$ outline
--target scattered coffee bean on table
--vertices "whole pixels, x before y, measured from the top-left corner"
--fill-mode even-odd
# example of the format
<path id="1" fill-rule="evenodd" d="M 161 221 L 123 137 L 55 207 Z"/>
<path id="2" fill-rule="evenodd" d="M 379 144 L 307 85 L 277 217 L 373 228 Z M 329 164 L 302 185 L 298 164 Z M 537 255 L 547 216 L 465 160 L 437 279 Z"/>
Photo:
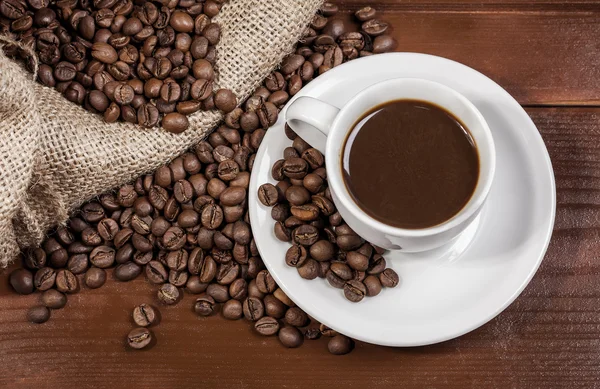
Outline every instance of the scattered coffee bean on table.
<path id="1" fill-rule="evenodd" d="M 149 305 L 145 304 L 142 304 L 136 307 L 135 307 L 132 314 L 133 320 L 135 324 L 141 327 L 147 327 L 153 325 L 157 319 L 157 315 L 155 309 Z"/>
<path id="2" fill-rule="evenodd" d="M 136 328 L 131 331 L 127 336 L 127 344 L 133 349 L 137 350 L 142 349 L 146 347 L 151 343 L 152 339 L 152 332 L 146 328 Z"/>
<path id="3" fill-rule="evenodd" d="M 43 85 L 57 89 L 70 101 L 103 116 L 106 122 L 124 121 L 151 128 L 159 124 L 167 131 L 180 134 L 190 126 L 186 115 L 202 110 L 219 109 L 226 113 L 233 111 L 238 102 L 233 92 L 225 89 L 213 91 L 213 81 L 215 77 L 216 44 L 220 41 L 221 31 L 219 25 L 212 21 L 226 0 L 194 1 L 162 1 L 158 4 L 148 1 L 105 1 L 81 2 L 68 0 L 48 1 L 34 1 L 0 0 L 0 34 L 9 36 L 34 50 L 40 62 L 37 79 Z M 3 50 L 10 56 L 22 58 L 31 71 L 33 62 L 26 52 L 15 45 L 6 45 Z"/>
<path id="4" fill-rule="evenodd" d="M 49 320 L 51 310 L 66 305 L 66 295 L 57 290 L 76 293 L 81 289 L 102 287 L 110 270 L 120 283 L 143 277 L 156 286 L 157 301 L 169 305 L 180 303 L 182 290 L 197 296 L 191 308 L 200 316 L 219 315 L 228 320 L 247 319 L 259 335 L 276 336 L 284 347 L 299 347 L 306 340 L 328 339 L 331 354 L 345 354 L 353 349 L 353 341 L 310 318 L 278 286 L 262 262 L 248 221 L 248 188 L 255 155 L 269 127 L 277 121 L 279 109 L 315 77 L 348 60 L 373 54 L 373 38 L 393 39 L 380 31 L 382 24 L 370 23 L 366 32 L 362 24 L 377 17 L 372 7 L 359 11 L 356 25 L 349 25 L 334 17 L 338 7 L 326 3 L 297 48 L 238 109 L 227 91 L 213 91 L 214 44 L 219 40 L 220 28 L 209 20 L 217 13 L 222 2 L 206 1 L 203 8 L 181 2 L 161 8 L 150 2 L 135 4 L 131 12 L 115 16 L 114 7 L 76 8 L 75 29 L 70 24 L 63 28 L 62 11 L 53 4 L 31 12 L 39 35 L 31 35 L 40 55 L 44 55 L 38 77 L 43 84 L 59 88 L 75 100 L 84 95 L 83 105 L 89 109 L 104 112 L 105 117 L 154 125 L 162 114 L 180 113 L 184 116 L 210 105 L 229 110 L 222 126 L 189 151 L 155 171 L 83 205 L 70 219 L 67 226 L 58 228 L 42 244 L 23 255 L 24 272 L 14 275 L 15 291 L 28 292 L 30 275 L 34 289 L 43 292 L 42 306 L 32 308 L 27 318 L 34 323 Z M 258 197 L 264 205 L 273 206 L 272 214 L 281 238 L 293 242 L 284 259 L 306 279 L 323 278 L 340 289 L 347 287 L 353 298 L 378 295 L 382 288 L 399 284 L 399 278 L 387 266 L 381 250 L 365 242 L 343 222 L 330 197 L 322 155 L 287 128 L 286 133 L 293 143 L 272 169 L 278 184 L 263 187 Z M 151 332 L 142 326 L 152 322 L 149 308 L 157 315 L 157 309 L 148 305 L 134 309 L 134 322 L 139 326 L 126 337 L 128 346 L 135 349 L 145 348 L 154 340 Z M 167 120 L 179 132 L 179 116 Z M 73 287 L 80 274 L 82 287 Z M 192 99 L 175 98 L 186 94 L 188 90 Z M 89 85 L 87 70 L 94 72 Z M 92 13 L 95 19 L 93 39 L 92 34 Z M 17 1 L 19 10 L 27 7 Z"/>

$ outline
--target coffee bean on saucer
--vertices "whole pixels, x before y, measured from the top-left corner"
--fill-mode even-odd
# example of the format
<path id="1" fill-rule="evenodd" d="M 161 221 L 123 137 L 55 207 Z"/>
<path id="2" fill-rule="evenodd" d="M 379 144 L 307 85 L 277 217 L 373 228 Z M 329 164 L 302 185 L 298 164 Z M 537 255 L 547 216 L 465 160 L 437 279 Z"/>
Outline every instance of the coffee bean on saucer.
<path id="1" fill-rule="evenodd" d="M 399 277 L 397 273 L 392 269 L 388 268 L 383 271 L 383 272 L 379 274 L 379 279 L 381 283 L 383 286 L 392 288 L 397 286 L 399 282 Z"/>
<path id="2" fill-rule="evenodd" d="M 266 206 L 272 206 L 277 203 L 278 195 L 277 189 L 271 184 L 263 184 L 259 189 L 258 196 L 259 200 Z"/>
<path id="3" fill-rule="evenodd" d="M 151 331 L 146 328 L 134 328 L 127 336 L 127 343 L 130 348 L 138 350 L 147 347 L 151 343 L 152 339 L 152 335 Z"/>
<path id="4" fill-rule="evenodd" d="M 146 327 L 150 326 L 156 322 L 157 318 L 156 312 L 155 312 L 154 308 L 147 304 L 142 304 L 135 307 L 132 314 L 133 319 L 135 324 L 141 327 Z"/>
<path id="5" fill-rule="evenodd" d="M 361 281 L 351 280 L 345 283 L 344 288 L 344 295 L 349 301 L 354 302 L 358 302 L 362 300 L 366 296 L 367 292 L 365 285 Z"/>

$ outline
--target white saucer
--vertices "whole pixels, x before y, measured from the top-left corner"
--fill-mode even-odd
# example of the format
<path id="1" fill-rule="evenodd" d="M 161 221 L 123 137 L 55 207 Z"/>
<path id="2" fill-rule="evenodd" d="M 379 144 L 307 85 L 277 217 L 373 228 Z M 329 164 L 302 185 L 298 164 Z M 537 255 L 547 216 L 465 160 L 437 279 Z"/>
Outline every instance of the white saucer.
<path id="1" fill-rule="evenodd" d="M 255 161 L 250 186 L 250 216 L 254 237 L 264 262 L 278 284 L 293 301 L 311 316 L 328 326 L 350 337 L 370 343 L 393 346 L 420 346 L 449 340 L 473 330 L 491 320 L 515 300 L 532 278 L 544 257 L 553 229 L 556 199 L 554 176 L 549 156 L 541 137 L 534 124 L 516 101 L 502 88 L 484 75 L 459 63 L 433 56 L 410 53 L 396 53 L 369 57 L 349 62 L 322 75 L 303 88 L 297 96 L 313 96 L 340 107 L 361 90 L 374 83 L 400 77 L 423 78 L 445 84 L 466 96 L 483 114 L 492 130 L 497 150 L 497 169 L 494 183 L 478 225 L 451 250 L 442 254 L 413 256 L 391 252 L 384 255 L 388 265 L 400 275 L 401 283 L 396 289 L 384 289 L 380 295 L 355 304 L 345 300 L 341 290 L 333 288 L 323 279 L 308 281 L 300 278 L 296 270 L 285 265 L 284 256 L 290 244 L 278 241 L 274 236 L 270 208 L 264 206 L 257 200 L 257 188 L 265 182 L 275 183 L 270 174 L 272 164 L 282 157 L 283 148 L 292 145 L 284 133 L 285 110 L 280 114 L 278 123 L 267 132 Z"/>

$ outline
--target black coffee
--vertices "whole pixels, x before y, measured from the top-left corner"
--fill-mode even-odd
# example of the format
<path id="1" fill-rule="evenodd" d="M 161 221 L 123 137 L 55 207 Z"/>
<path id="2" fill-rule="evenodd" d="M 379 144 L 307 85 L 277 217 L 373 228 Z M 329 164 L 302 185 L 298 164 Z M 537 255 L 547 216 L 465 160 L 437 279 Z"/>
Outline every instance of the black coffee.
<path id="1" fill-rule="evenodd" d="M 395 227 L 413 229 L 428 228 L 445 222 L 458 213 L 470 199 L 476 187 L 479 173 L 479 158 L 474 140 L 464 125 L 450 113 L 439 107 L 426 102 L 414 100 L 399 100 L 389 102 L 374 108 L 359 119 L 345 142 L 342 165 L 346 186 L 360 208 L 375 219 Z"/>

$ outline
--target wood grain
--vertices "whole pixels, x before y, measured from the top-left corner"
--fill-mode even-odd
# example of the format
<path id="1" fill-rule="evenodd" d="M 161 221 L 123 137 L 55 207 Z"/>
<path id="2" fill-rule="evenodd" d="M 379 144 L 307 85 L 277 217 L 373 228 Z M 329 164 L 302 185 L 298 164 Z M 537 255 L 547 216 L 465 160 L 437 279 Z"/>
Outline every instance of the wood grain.
<path id="1" fill-rule="evenodd" d="M 124 346 L 124 337 L 132 327 L 129 316 L 133 306 L 143 302 L 155 303 L 154 288 L 141 279 L 127 285 L 112 280 L 99 290 L 86 290 L 70 297 L 66 309 L 54 312 L 50 322 L 42 325 L 25 323 L 25 310 L 37 301 L 38 295 L 18 296 L 11 292 L 3 274 L 0 286 L 0 387 L 14 389 L 45 388 L 79 389 L 86 388 L 305 388 L 440 388 L 510 388 L 533 387 L 594 388 L 600 380 L 600 219 L 600 108 L 530 108 L 528 112 L 540 130 L 550 152 L 556 173 L 558 194 L 558 214 L 553 239 L 541 268 L 523 294 L 502 314 L 483 327 L 458 339 L 432 346 L 408 349 L 393 349 L 359 343 L 351 355 L 336 357 L 328 354 L 325 340 L 308 341 L 299 349 L 284 349 L 275 338 L 264 338 L 254 333 L 247 321 L 228 322 L 220 317 L 199 318 L 191 312 L 191 295 L 175 307 L 161 308 L 162 321 L 154 330 L 159 342 L 150 350 L 139 352 L 127 351 Z"/>
<path id="2" fill-rule="evenodd" d="M 424 2 L 418 1 L 402 2 L 387 0 L 383 9 L 387 10 L 383 18 L 393 26 L 392 34 L 399 42 L 398 51 L 428 53 L 459 61 L 491 77 L 524 105 L 600 105 L 600 55 L 597 38 L 600 34 L 600 3 L 589 3 L 575 4 L 571 12 L 561 11 L 564 7 L 549 3 L 543 11 L 510 11 L 461 2 L 457 5 L 435 10 L 431 2 L 424 8 Z"/>

